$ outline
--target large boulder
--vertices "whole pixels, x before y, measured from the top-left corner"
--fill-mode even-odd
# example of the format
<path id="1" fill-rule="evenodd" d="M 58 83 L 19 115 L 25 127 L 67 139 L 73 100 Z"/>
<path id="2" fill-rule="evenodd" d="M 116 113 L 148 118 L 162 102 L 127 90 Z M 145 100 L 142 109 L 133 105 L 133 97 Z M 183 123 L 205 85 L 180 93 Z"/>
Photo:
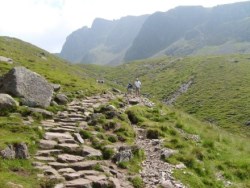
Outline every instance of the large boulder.
<path id="1" fill-rule="evenodd" d="M 16 108 L 18 104 L 10 95 L 6 94 L 0 94 L 0 111 L 10 110 Z"/>
<path id="2" fill-rule="evenodd" d="M 50 105 L 50 103 L 53 93 L 53 87 L 40 75 L 27 69 L 24 67 L 16 67 L 12 69 L 2 78 L 2 82 L 0 84 L 0 92 L 5 93 L 7 93 L 13 96 L 20 97 L 24 99 L 23 101 L 24 105 L 30 106 L 31 107 L 35 107 L 39 106 L 42 107 L 46 107 Z"/>

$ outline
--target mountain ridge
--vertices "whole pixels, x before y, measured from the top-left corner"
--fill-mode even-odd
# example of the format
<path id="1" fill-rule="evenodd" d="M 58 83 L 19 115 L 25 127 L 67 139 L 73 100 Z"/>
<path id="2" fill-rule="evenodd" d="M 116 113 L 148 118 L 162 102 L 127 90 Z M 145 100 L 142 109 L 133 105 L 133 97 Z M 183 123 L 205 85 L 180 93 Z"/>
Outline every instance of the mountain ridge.
<path id="1" fill-rule="evenodd" d="M 121 30 L 113 30 L 111 26 L 105 25 L 104 30 L 107 27 L 112 30 L 106 38 L 102 35 L 94 36 L 90 35 L 86 36 L 81 34 L 79 30 L 76 31 L 79 39 L 76 43 L 70 38 L 77 34 L 74 32 L 68 36 L 67 40 L 62 49 L 60 56 L 74 63 L 86 63 L 118 65 L 128 61 L 147 58 L 162 55 L 181 56 L 192 55 L 215 54 L 246 53 L 250 52 L 249 26 L 250 28 L 250 2 L 240 2 L 231 4 L 221 5 L 210 8 L 205 8 L 201 6 L 183 6 L 177 7 L 166 12 L 157 12 L 143 17 L 135 16 L 127 20 L 130 24 L 130 29 L 123 30 L 126 34 L 132 36 L 128 39 L 123 37 Z M 117 22 L 122 27 L 129 26 L 122 22 L 129 17 L 125 17 L 111 22 Z M 95 40 L 95 46 L 88 46 L 88 40 Z M 78 46 L 77 51 L 66 50 L 73 46 Z M 89 31 L 91 31 L 93 26 L 99 25 L 96 19 Z M 120 45 L 118 49 L 117 44 L 126 41 L 126 45 Z M 137 26 L 136 32 L 132 30 L 131 26 Z M 116 40 L 107 40 L 113 36 L 116 36 Z M 112 46 L 121 51 L 117 51 L 111 50 Z M 97 41 L 102 36 L 103 41 Z M 99 28 L 103 27 L 100 24 Z M 132 34 L 128 32 L 134 32 Z"/>

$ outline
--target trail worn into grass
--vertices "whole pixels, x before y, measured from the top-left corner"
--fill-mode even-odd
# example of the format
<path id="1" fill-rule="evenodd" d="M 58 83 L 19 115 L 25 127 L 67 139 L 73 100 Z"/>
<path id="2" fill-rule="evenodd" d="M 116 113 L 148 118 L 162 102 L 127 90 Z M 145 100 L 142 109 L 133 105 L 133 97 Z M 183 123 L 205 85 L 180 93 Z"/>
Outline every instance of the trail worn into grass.
<path id="1" fill-rule="evenodd" d="M 141 176 L 142 177 L 145 184 L 145 188 L 157 188 L 161 186 L 165 188 L 185 188 L 185 186 L 181 183 L 175 180 L 172 175 L 172 171 L 176 168 L 178 168 L 178 166 L 172 165 L 161 160 L 161 156 L 164 155 L 171 155 L 175 153 L 176 151 L 170 149 L 164 148 L 163 149 L 161 145 L 163 141 L 164 140 L 158 139 L 147 139 L 146 136 L 146 130 L 135 126 L 134 127 L 137 136 L 136 139 L 136 145 L 138 146 L 145 151 L 146 157 L 145 161 L 142 163 L 142 167 Z"/>

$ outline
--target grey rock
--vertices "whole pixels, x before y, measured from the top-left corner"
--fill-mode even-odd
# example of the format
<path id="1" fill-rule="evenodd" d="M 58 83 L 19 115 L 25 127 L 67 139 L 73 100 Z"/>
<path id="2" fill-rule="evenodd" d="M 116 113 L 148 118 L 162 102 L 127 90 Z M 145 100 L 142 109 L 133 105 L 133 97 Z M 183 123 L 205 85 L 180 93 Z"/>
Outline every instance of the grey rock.
<path id="1" fill-rule="evenodd" d="M 100 161 L 96 161 L 92 160 L 90 161 L 86 161 L 73 163 L 69 164 L 69 167 L 73 168 L 73 169 L 78 171 L 79 170 L 89 170 L 93 169 L 94 166 L 100 163 L 98 162 Z"/>
<path id="2" fill-rule="evenodd" d="M 177 151 L 170 149 L 162 149 L 161 152 L 161 158 L 168 158 L 176 153 L 177 153 Z"/>
<path id="3" fill-rule="evenodd" d="M 4 62 L 9 64 L 13 64 L 13 60 L 11 58 L 3 57 L 5 56 L 0 56 L 0 62 Z"/>
<path id="4" fill-rule="evenodd" d="M 13 145 L 8 145 L 5 149 L 0 152 L 1 156 L 5 159 L 15 159 L 15 151 Z"/>
<path id="5" fill-rule="evenodd" d="M 15 151 L 16 155 L 15 157 L 18 159 L 28 159 L 30 157 L 29 154 L 27 145 L 24 143 L 16 143 L 18 144 L 14 144 Z"/>
<path id="6" fill-rule="evenodd" d="M 122 92 L 118 89 L 114 88 L 112 88 L 112 91 L 116 93 L 120 93 L 119 94 Z"/>
<path id="7" fill-rule="evenodd" d="M 74 135 L 77 141 L 82 144 L 84 143 L 84 141 L 79 133 L 74 133 Z"/>
<path id="8" fill-rule="evenodd" d="M 48 111 L 43 109 L 37 108 L 28 108 L 31 112 L 38 113 L 42 115 L 43 117 L 48 118 L 52 118 L 54 115 L 54 113 Z"/>
<path id="9" fill-rule="evenodd" d="M 92 182 L 89 180 L 81 178 L 75 180 L 69 181 L 66 182 L 66 187 L 75 188 L 92 188 Z"/>
<path id="10" fill-rule="evenodd" d="M 78 162 L 83 160 L 85 158 L 83 157 L 74 155 L 66 154 L 62 154 L 58 155 L 58 161 L 61 162 Z"/>
<path id="11" fill-rule="evenodd" d="M 85 145 L 84 147 L 83 145 L 82 154 L 83 156 L 90 157 L 101 157 L 102 156 L 102 152 L 101 151 Z"/>
<path id="12" fill-rule="evenodd" d="M 167 181 L 163 181 L 161 184 L 162 187 L 165 188 L 175 188 L 175 187 L 170 180 L 165 180 Z"/>
<path id="13" fill-rule="evenodd" d="M 64 173 L 72 173 L 76 172 L 74 169 L 70 168 L 61 168 L 63 169 L 59 169 L 58 172 L 63 174 Z"/>
<path id="14" fill-rule="evenodd" d="M 250 121 L 248 121 L 246 122 L 245 123 L 246 126 L 250 126 Z"/>
<path id="15" fill-rule="evenodd" d="M 70 166 L 68 164 L 64 163 L 54 162 L 50 162 L 49 165 L 56 169 L 68 168 Z"/>
<path id="16" fill-rule="evenodd" d="M 68 97 L 64 94 L 58 94 L 55 96 L 55 100 L 58 104 L 63 105 L 67 104 L 69 101 Z"/>
<path id="17" fill-rule="evenodd" d="M 52 140 L 57 139 L 55 140 L 62 139 L 72 139 L 74 138 L 70 135 L 72 134 L 66 133 L 60 133 L 50 132 L 46 132 L 44 136 L 44 138 L 48 140 Z"/>
<path id="18" fill-rule="evenodd" d="M 52 86 L 54 91 L 56 92 L 60 90 L 61 89 L 61 85 L 59 84 L 51 84 L 51 86 Z"/>
<path id="19" fill-rule="evenodd" d="M 18 105 L 18 104 L 10 95 L 6 94 L 0 94 L 0 111 L 7 110 L 15 109 Z"/>
<path id="20" fill-rule="evenodd" d="M 115 155 L 113 158 L 114 161 L 118 163 L 121 162 L 128 161 L 133 157 L 133 153 L 132 153 L 131 149 L 127 149 L 129 150 L 124 150 L 120 151 L 116 154 Z"/>
<path id="21" fill-rule="evenodd" d="M 11 94 L 11 95 L 24 98 L 25 104 L 31 107 L 35 107 L 39 106 L 42 107 L 46 107 L 50 105 L 50 103 L 53 93 L 53 88 L 43 77 L 36 73 L 29 70 L 24 67 L 16 67 L 12 69 L 5 75 L 4 76 L 2 80 L 2 84 L 0 88 L 0 92 Z"/>
<path id="22" fill-rule="evenodd" d="M 55 160 L 55 158 L 53 157 L 48 157 L 40 156 L 36 156 L 35 159 L 40 161 L 49 162 L 54 162 Z"/>
<path id="23" fill-rule="evenodd" d="M 57 144 L 57 142 L 53 140 L 40 140 L 39 145 L 40 148 L 43 149 L 53 149 Z"/>
<path id="24" fill-rule="evenodd" d="M 140 102 L 140 98 L 130 98 L 129 100 L 129 104 L 134 105 L 141 103 Z"/>

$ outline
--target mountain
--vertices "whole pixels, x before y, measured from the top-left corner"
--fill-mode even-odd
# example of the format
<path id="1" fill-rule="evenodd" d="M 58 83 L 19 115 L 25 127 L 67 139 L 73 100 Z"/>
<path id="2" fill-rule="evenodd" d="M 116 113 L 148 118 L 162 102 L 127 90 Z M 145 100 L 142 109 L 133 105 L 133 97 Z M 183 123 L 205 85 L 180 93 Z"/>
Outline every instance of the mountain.
<path id="1" fill-rule="evenodd" d="M 141 59 L 159 55 L 160 54 L 179 56 L 187 55 L 208 54 L 246 53 L 250 53 L 250 40 L 249 36 L 250 18 L 250 2 L 245 2 L 239 3 L 218 6 L 210 9 L 199 7 L 179 7 L 164 13 L 155 13 L 146 20 L 143 26 L 130 49 L 127 52 L 125 58 L 127 60 Z"/>
<path id="2" fill-rule="evenodd" d="M 129 16 L 116 20 L 111 21 L 99 18 L 95 19 L 91 27 L 91 28 L 84 27 L 74 32 L 68 36 L 60 54 L 61 57 L 66 59 L 72 62 L 91 63 L 100 64 L 118 64 L 122 62 L 124 58 L 125 53 L 130 46 L 140 29 L 142 25 L 147 17 L 147 15 L 135 17 L 136 16 Z"/>
<path id="3" fill-rule="evenodd" d="M 200 6 L 184 6 L 173 9 L 166 12 L 157 12 L 149 16 L 129 17 L 120 18 L 120 20 L 110 21 L 102 19 L 96 19 L 91 28 L 84 27 L 74 32 L 68 36 L 60 54 L 60 56 L 72 62 L 103 64 L 108 64 L 115 65 L 132 60 L 148 58 L 163 55 L 179 56 L 194 55 L 221 54 L 244 53 L 250 53 L 250 2 L 248 2 L 237 3 L 217 6 L 212 8 L 204 8 Z"/>

